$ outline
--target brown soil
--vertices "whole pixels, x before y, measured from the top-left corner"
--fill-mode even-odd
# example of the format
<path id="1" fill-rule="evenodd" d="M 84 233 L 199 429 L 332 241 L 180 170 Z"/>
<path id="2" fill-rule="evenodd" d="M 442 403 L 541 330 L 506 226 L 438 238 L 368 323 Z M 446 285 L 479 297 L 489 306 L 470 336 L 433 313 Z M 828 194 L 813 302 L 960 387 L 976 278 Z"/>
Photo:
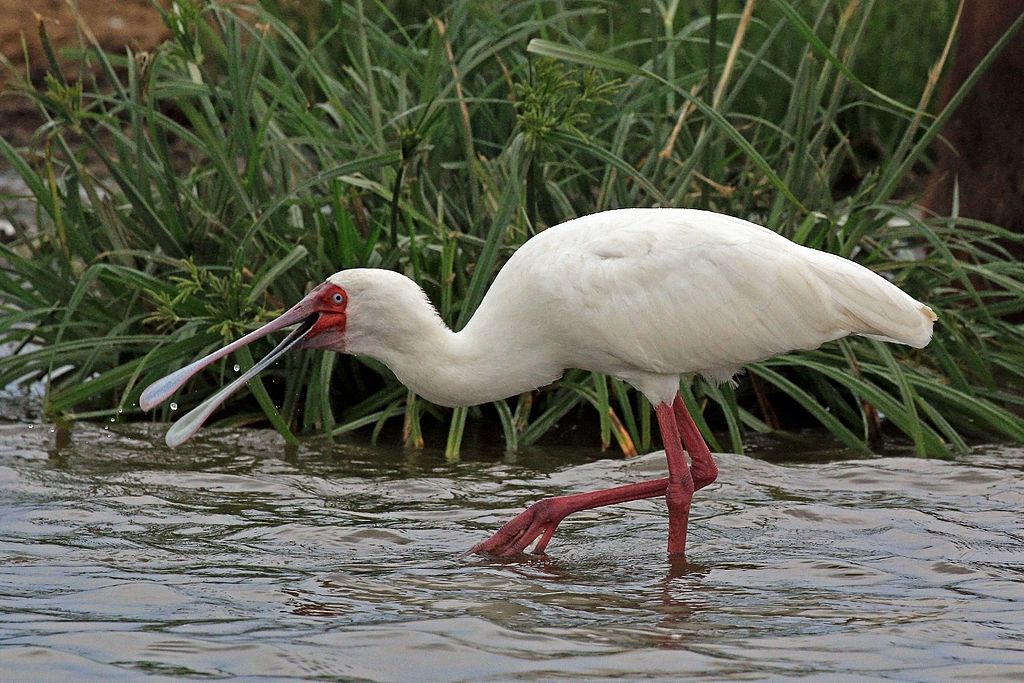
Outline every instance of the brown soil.
<path id="1" fill-rule="evenodd" d="M 61 54 L 62 48 L 73 48 L 82 44 L 82 37 L 87 30 L 106 51 L 118 53 L 128 48 L 136 52 L 151 50 L 167 38 L 168 32 L 158 12 L 148 0 L 76 0 L 77 16 L 67 0 L 0 0 L 0 51 L 22 74 L 27 73 L 36 83 L 43 78 L 49 67 L 40 39 L 39 22 L 42 21 L 59 60 L 69 76 L 77 75 L 79 67 L 73 60 Z M 0 135 L 18 145 L 37 125 L 32 108 L 23 98 L 4 92 L 0 99 Z M 7 68 L 0 67 L 0 90 L 4 90 L 13 77 Z"/>

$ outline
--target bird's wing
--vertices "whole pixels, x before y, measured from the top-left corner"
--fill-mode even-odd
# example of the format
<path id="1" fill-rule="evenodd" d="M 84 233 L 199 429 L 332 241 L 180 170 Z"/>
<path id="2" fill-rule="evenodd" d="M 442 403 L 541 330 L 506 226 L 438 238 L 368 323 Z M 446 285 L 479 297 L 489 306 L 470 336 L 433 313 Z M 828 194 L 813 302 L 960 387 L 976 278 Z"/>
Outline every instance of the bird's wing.
<path id="1" fill-rule="evenodd" d="M 742 364 L 794 349 L 813 348 L 844 333 L 833 326 L 826 302 L 828 293 L 819 277 L 802 262 L 793 244 L 769 230 L 741 220 L 706 212 L 675 210 L 647 210 L 624 216 L 597 214 L 606 220 L 568 231 L 558 240 L 549 240 L 543 257 L 529 259 L 538 302 L 547 312 L 547 325 L 557 330 L 567 353 L 591 361 L 590 368 L 615 373 L 615 365 L 653 373 L 699 372 L 716 378 L 730 377 Z"/>
<path id="2" fill-rule="evenodd" d="M 798 245 L 767 229 L 737 218 L 702 211 L 675 209 L 627 209 L 594 214 L 551 228 L 532 239 L 516 252 L 496 278 L 473 322 L 497 335 L 516 338 L 524 355 L 545 355 L 544 362 L 557 367 L 579 367 L 629 378 L 642 374 L 666 376 L 695 372 L 720 381 L 730 378 L 744 364 L 794 350 L 812 349 L 850 333 L 921 346 L 929 340 L 934 313 L 880 276 L 848 260 Z"/>

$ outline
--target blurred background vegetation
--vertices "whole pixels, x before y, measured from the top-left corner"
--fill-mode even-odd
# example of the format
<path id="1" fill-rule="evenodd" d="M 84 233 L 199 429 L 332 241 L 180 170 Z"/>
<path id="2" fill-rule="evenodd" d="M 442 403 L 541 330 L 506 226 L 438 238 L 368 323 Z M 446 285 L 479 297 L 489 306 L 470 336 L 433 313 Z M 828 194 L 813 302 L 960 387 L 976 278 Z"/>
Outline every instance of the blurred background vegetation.
<path id="1" fill-rule="evenodd" d="M 394 268 L 417 280 L 455 330 L 466 323 L 497 270 L 515 247 L 543 228 L 586 213 L 617 207 L 668 206 L 705 208 L 754 220 L 804 244 L 848 256 L 892 279 L 940 315 L 934 342 L 921 352 L 853 338 L 753 365 L 735 388 L 686 379 L 681 389 L 713 449 L 741 450 L 749 434 L 818 425 L 850 449 L 881 449 L 886 435 L 924 455 L 964 449 L 970 441 L 1023 440 L 1022 401 L 1024 270 L 1008 251 L 1022 239 L 1001 227 L 958 217 L 929 215 L 914 209 L 940 128 L 974 82 L 973 77 L 942 106 L 935 102 L 937 77 L 948 60 L 959 7 L 955 2 L 739 0 L 640 3 L 275 1 L 239 5 L 182 0 L 160 7 L 168 39 L 149 51 L 106 51 L 87 29 L 61 51 L 40 23 L 45 76 L 31 79 L 23 67 L 6 63 L 7 91 L 34 103 L 41 124 L 24 144 L 0 139 L 0 156 L 19 181 L 36 208 L 31 220 L 13 220 L 14 239 L 0 246 L 0 381 L 9 388 L 43 382 L 45 416 L 53 420 L 138 418 L 137 397 L 146 384 L 266 321 L 336 270 L 358 266 Z M 290 442 L 298 434 L 397 431 L 413 447 L 427 439 L 457 455 L 468 425 L 499 428 L 509 450 L 537 441 L 565 422 L 593 424 L 593 439 L 630 453 L 651 448 L 650 406 L 620 381 L 577 371 L 543 390 L 472 409 L 441 410 L 412 395 L 375 361 L 319 352 L 292 353 L 219 412 L 221 425 L 272 423 Z M 247 350 L 186 386 L 174 406 L 186 410 L 254 359 Z M 168 406 L 155 419 L 174 418 Z"/>

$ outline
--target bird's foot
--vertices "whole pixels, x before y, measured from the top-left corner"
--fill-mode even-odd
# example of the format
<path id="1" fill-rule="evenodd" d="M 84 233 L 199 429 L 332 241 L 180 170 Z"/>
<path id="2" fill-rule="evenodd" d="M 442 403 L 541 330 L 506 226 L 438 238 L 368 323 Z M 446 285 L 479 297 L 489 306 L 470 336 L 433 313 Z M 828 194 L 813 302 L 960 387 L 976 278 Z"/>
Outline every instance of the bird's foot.
<path id="1" fill-rule="evenodd" d="M 497 556 L 507 556 L 522 553 L 540 536 L 533 553 L 542 554 L 560 522 L 572 511 L 557 497 L 539 500 L 500 528 L 494 535 L 473 547 L 469 553 Z"/>
<path id="2" fill-rule="evenodd" d="M 539 538 L 533 551 L 536 555 L 543 553 L 558 525 L 569 514 L 598 507 L 665 495 L 668 478 L 664 478 L 615 487 L 603 490 L 552 497 L 538 501 L 507 523 L 490 538 L 472 548 L 469 552 L 479 554 L 505 556 L 524 552 L 534 540 Z"/>

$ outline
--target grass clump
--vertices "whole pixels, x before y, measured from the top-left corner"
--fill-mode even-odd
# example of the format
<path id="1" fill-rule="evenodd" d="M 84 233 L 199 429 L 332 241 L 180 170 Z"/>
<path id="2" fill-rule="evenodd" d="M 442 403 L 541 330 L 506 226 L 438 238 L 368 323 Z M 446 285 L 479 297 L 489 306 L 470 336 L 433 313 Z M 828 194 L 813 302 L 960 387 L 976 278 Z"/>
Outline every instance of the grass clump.
<path id="1" fill-rule="evenodd" d="M 355 266 L 395 268 L 420 281 L 450 326 L 464 326 L 503 260 L 529 236 L 549 225 L 594 211 L 625 206 L 693 206 L 734 214 L 765 224 L 800 243 L 848 256 L 888 276 L 941 315 L 933 344 L 919 352 L 856 338 L 753 365 L 735 389 L 686 381 L 682 392 L 712 447 L 742 450 L 745 434 L 799 425 L 793 414 L 809 416 L 853 449 L 877 445 L 885 427 L 903 434 L 920 454 L 941 454 L 975 439 L 1024 439 L 1020 393 L 1024 339 L 1013 319 L 1024 311 L 1024 268 L 1010 257 L 1005 245 L 1021 238 L 997 227 L 954 217 L 919 217 L 901 194 L 926 163 L 925 152 L 962 93 L 935 116 L 926 114 L 934 87 L 927 70 L 942 60 L 945 33 L 920 37 L 909 68 L 895 76 L 877 65 L 897 5 L 954 22 L 949 3 L 767 3 L 709 2 L 706 10 L 684 17 L 678 3 L 653 3 L 625 16 L 619 7 L 519 1 L 485 8 L 460 0 L 433 16 L 397 3 L 337 2 L 290 7 L 280 1 L 244 8 L 180 0 L 165 15 L 173 38 L 151 54 L 110 55 L 87 43 L 81 55 L 98 73 L 73 82 L 55 64 L 45 84 L 20 86 L 46 119 L 28 150 L 0 141 L 0 154 L 24 181 L 38 207 L 36 226 L 20 226 L 16 241 L 0 247 L 0 342 L 15 350 L 0 361 L 2 383 L 45 380 L 47 416 L 70 419 L 132 415 L 142 386 L 274 316 L 330 273 Z M 221 425 L 269 421 L 290 441 L 299 433 L 340 434 L 401 419 L 407 444 L 422 444 L 424 427 L 446 429 L 448 453 L 457 454 L 468 419 L 498 420 L 510 450 L 536 441 L 572 411 L 594 408 L 605 446 L 614 441 L 626 452 L 651 447 L 650 407 L 622 382 L 573 370 L 551 388 L 479 408 L 444 411 L 412 395 L 375 361 L 313 352 L 291 354 L 222 412 Z M 254 358 L 246 351 L 192 383 L 176 402 L 186 409 Z"/>

